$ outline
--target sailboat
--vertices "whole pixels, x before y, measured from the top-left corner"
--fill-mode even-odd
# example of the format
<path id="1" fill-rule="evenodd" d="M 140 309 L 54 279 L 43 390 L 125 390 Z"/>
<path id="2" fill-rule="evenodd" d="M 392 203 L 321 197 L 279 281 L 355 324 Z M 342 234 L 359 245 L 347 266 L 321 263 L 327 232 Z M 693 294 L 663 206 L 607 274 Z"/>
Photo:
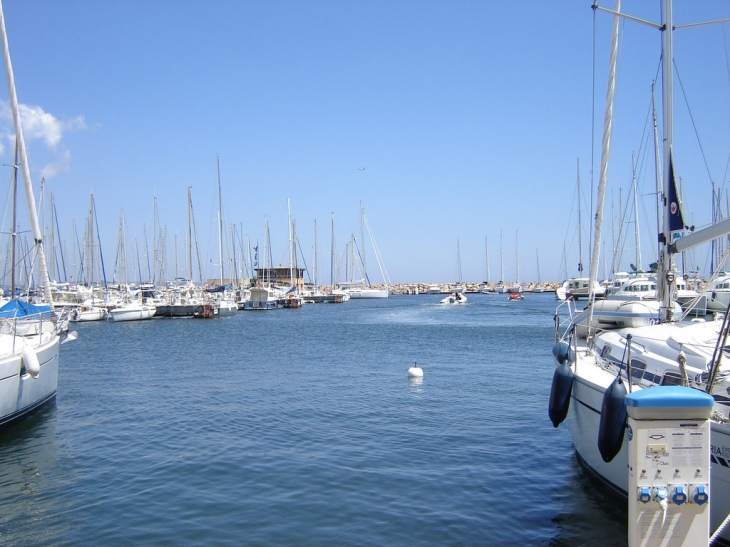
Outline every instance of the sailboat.
<path id="1" fill-rule="evenodd" d="M 579 254 L 578 269 L 578 276 L 566 280 L 563 285 L 562 290 L 557 292 L 556 296 L 561 299 L 567 298 L 575 300 L 588 298 L 589 294 L 597 298 L 602 298 L 605 294 L 605 290 L 596 279 L 592 281 L 583 275 L 582 244 L 581 205 L 581 194 L 580 163 L 578 159 L 577 164 L 577 180 L 576 184 L 577 200 L 578 205 L 577 209 L 578 221 L 578 250 Z"/>
<path id="2" fill-rule="evenodd" d="M 219 158 L 217 158 L 218 190 L 218 201 L 219 205 L 218 218 L 219 267 L 220 271 L 219 286 L 211 289 L 206 289 L 206 293 L 217 295 L 213 301 L 212 306 L 213 316 L 232 315 L 238 312 L 238 307 L 233 297 L 233 293 L 230 289 L 230 285 L 226 285 L 224 277 L 223 236 L 223 224 L 222 195 L 220 173 L 220 165 Z M 205 318 L 205 305 L 204 303 L 203 312 L 200 316 Z"/>
<path id="3" fill-rule="evenodd" d="M 156 312 L 156 306 L 146 295 L 146 291 L 134 288 L 128 283 L 127 273 L 124 213 L 122 209 L 120 216 L 119 240 L 117 272 L 117 288 L 121 303 L 108 311 L 112 320 L 116 322 L 145 320 L 153 317 Z"/>
<path id="4" fill-rule="evenodd" d="M 544 293 L 544 288 L 541 284 L 541 279 L 539 259 L 539 253 L 536 248 L 536 253 L 537 275 L 537 283 L 533 286 L 532 291 L 534 293 Z"/>
<path id="5" fill-rule="evenodd" d="M 56 395 L 60 365 L 59 348 L 62 342 L 76 338 L 75 333 L 68 335 L 68 315 L 64 310 L 59 315 L 51 311 L 53 303 L 43 240 L 33 190 L 10 57 L 3 9 L 0 1 L 0 34 L 10 101 L 29 217 L 38 260 L 38 267 L 45 303 L 42 307 L 14 299 L 0 309 L 0 368 L 3 372 L 0 382 L 0 429 L 5 429 L 54 399 Z"/>
<path id="6" fill-rule="evenodd" d="M 467 302 L 467 297 L 463 294 L 464 290 L 462 286 L 462 280 L 461 265 L 459 241 L 457 238 L 457 281 L 452 292 L 440 301 L 441 304 L 463 304 Z"/>
<path id="7" fill-rule="evenodd" d="M 82 322 L 104 320 L 107 316 L 108 311 L 106 307 L 98 305 L 104 303 L 96 299 L 94 284 L 95 256 L 94 227 L 95 205 L 93 193 L 92 193 L 89 216 L 86 231 L 87 249 L 85 258 L 88 265 L 87 271 L 90 290 L 90 298 L 77 307 L 72 310 L 70 317 L 71 321 Z"/>
<path id="8" fill-rule="evenodd" d="M 503 243 L 502 230 L 500 230 L 500 281 L 496 284 L 495 288 L 495 292 L 503 294 L 508 292 L 508 288 L 504 281 L 504 258 Z"/>
<path id="9" fill-rule="evenodd" d="M 250 288 L 250 296 L 248 300 L 244 302 L 243 310 L 252 311 L 256 311 L 278 309 L 283 307 L 282 301 L 284 293 L 272 285 L 273 271 L 271 264 L 271 254 L 270 237 L 268 219 L 265 219 L 263 262 L 263 268 L 257 269 L 257 279 L 256 286 Z"/>
<path id="10" fill-rule="evenodd" d="M 497 293 L 490 283 L 490 269 L 489 260 L 488 243 L 488 239 L 489 238 L 485 237 L 485 252 L 486 274 L 486 279 L 480 288 L 480 293 L 485 294 L 493 295 L 497 294 Z"/>
<path id="11" fill-rule="evenodd" d="M 360 254 L 360 260 L 363 278 L 358 281 L 343 282 L 339 285 L 349 294 L 350 298 L 356 299 L 375 298 L 388 298 L 390 293 L 389 288 L 390 282 L 377 246 L 368 222 L 366 218 L 362 202 L 360 202 L 361 243 Z M 384 288 L 378 288 L 371 286 L 366 267 L 365 248 L 365 226 L 370 236 L 370 240 L 373 246 L 377 262 L 383 276 L 385 285 Z"/>
<path id="12" fill-rule="evenodd" d="M 593 305 L 568 321 L 562 322 L 560 310 L 571 305 L 569 301 L 559 306 L 556 316 L 556 343 L 552 349 L 556 367 L 550 399 L 549 416 L 555 428 L 565 421 L 570 432 L 578 459 L 585 468 L 612 489 L 624 495 L 636 495 L 628 492 L 628 434 L 623 393 L 652 389 L 657 386 L 680 385 L 710 394 L 715 399 L 711 423 L 711 532 L 718 532 L 721 540 L 730 541 L 730 527 L 720 528 L 730 511 L 730 366 L 720 358 L 729 350 L 725 342 L 730 330 L 730 312 L 721 319 L 705 321 L 674 321 L 677 274 L 674 255 L 730 233 L 730 219 L 684 236 L 683 215 L 674 177 L 672 100 L 673 74 L 673 25 L 671 0 L 662 0 L 662 24 L 655 27 L 662 29 L 663 120 L 664 132 L 662 183 L 662 228 L 657 275 L 657 301 L 629 302 L 634 308 L 624 310 L 620 320 L 598 324 L 586 319 L 585 313 L 591 314 Z M 600 253 L 602 215 L 610 137 L 610 122 L 606 123 L 604 135 L 593 250 L 590 272 L 591 281 L 596 280 Z M 613 78 L 620 12 L 616 10 L 614 18 L 611 70 L 606 110 L 608 122 L 612 108 Z M 662 530 L 672 522 L 670 501 L 670 517 L 659 520 Z M 646 320 L 641 318 L 638 305 L 645 305 Z M 693 487 L 690 481 L 688 496 L 694 496 Z"/>
<path id="13" fill-rule="evenodd" d="M 197 253 L 198 262 L 199 278 L 202 278 L 200 263 L 200 257 L 197 246 L 197 234 L 195 226 L 192 196 L 192 187 L 187 187 L 187 196 L 188 229 L 187 240 L 186 258 L 188 270 L 186 278 L 176 278 L 173 282 L 169 282 L 162 298 L 157 300 L 155 317 L 172 317 L 177 318 L 203 316 L 203 296 L 201 287 L 195 285 L 194 280 L 193 247 L 193 241 L 196 242 L 195 248 Z"/>
<path id="14" fill-rule="evenodd" d="M 507 289 L 510 294 L 510 300 L 519 300 L 523 299 L 522 290 L 522 286 L 519 280 L 519 252 L 518 237 L 518 233 L 516 230 L 516 282 Z M 512 296 L 512 294 L 517 294 L 520 296 Z"/>

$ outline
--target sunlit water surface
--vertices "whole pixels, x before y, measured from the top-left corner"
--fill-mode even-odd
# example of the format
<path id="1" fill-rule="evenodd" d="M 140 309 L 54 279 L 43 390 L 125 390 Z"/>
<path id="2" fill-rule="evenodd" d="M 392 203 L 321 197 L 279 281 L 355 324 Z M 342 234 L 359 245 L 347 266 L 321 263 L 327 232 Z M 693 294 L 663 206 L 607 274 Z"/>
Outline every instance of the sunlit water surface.
<path id="1" fill-rule="evenodd" d="M 246 312 L 213 320 L 161 319 L 135 323 L 92 323 L 75 325 L 79 340 L 63 345 L 57 402 L 0 437 L 0 545 L 500 545 L 601 546 L 626 544 L 626 507 L 587 478 L 577 465 L 566 426 L 554 430 L 546 414 L 553 367 L 551 355 L 555 301 L 553 294 L 527 294 L 523 302 L 507 302 L 506 295 L 470 295 L 466 306 L 441 306 L 438 295 L 404 296 L 263 312 Z M 423 382 L 408 381 L 406 370 L 416 361 L 425 371 Z"/>

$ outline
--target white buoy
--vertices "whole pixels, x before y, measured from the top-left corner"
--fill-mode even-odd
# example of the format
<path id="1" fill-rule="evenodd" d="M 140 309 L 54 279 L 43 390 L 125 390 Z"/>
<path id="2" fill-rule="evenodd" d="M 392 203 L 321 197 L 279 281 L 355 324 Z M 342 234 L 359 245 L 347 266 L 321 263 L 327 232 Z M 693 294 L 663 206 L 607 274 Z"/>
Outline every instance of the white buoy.
<path id="1" fill-rule="evenodd" d="M 408 369 L 407 373 L 409 378 L 422 378 L 423 376 L 423 370 L 416 364 L 418 363 L 414 363 L 414 365 Z"/>

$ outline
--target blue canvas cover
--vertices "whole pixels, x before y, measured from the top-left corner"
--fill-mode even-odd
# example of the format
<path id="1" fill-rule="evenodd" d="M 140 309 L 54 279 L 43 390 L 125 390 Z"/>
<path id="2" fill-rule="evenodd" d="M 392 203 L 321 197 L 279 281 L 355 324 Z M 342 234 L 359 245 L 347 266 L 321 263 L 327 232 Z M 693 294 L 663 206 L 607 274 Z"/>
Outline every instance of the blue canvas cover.
<path id="1" fill-rule="evenodd" d="M 52 315 L 51 308 L 47 305 L 34 305 L 21 300 L 13 299 L 0 308 L 0 318 L 16 318 L 39 319 L 50 319 Z"/>

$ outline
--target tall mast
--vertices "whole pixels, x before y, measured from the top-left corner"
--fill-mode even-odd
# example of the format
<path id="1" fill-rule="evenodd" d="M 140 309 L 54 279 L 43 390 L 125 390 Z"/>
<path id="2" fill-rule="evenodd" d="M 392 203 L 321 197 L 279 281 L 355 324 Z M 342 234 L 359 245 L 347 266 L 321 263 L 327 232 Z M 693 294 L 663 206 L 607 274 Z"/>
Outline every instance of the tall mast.
<path id="1" fill-rule="evenodd" d="M 294 286 L 294 260 L 293 251 L 295 250 L 293 246 L 293 230 L 291 217 L 290 200 L 291 199 L 287 198 L 288 225 L 289 235 L 289 256 L 290 282 L 291 286 Z"/>
<path id="2" fill-rule="evenodd" d="M 267 217 L 265 217 L 264 247 L 264 281 L 266 287 L 269 287 L 271 282 L 271 272 L 270 249 L 270 241 L 269 226 Z"/>
<path id="3" fill-rule="evenodd" d="M 581 203 L 582 199 L 581 192 L 580 169 L 579 164 L 579 159 L 577 159 L 577 182 L 576 184 L 577 192 L 578 210 L 577 208 L 578 216 L 578 250 L 579 254 L 578 269 L 579 278 L 581 276 L 583 271 L 582 256 L 582 224 Z"/>
<path id="4" fill-rule="evenodd" d="M 665 0 L 662 4 L 662 75 L 663 90 L 662 94 L 664 139 L 663 154 L 663 231 L 661 236 L 663 240 L 657 272 L 657 285 L 658 293 L 661 297 L 662 305 L 660 312 L 660 320 L 669 321 L 671 317 L 671 295 L 676 286 L 673 259 L 669 247 L 671 243 L 670 209 L 673 204 L 667 204 L 670 184 L 674 185 L 672 163 L 673 127 L 673 25 L 671 0 Z"/>
<path id="5" fill-rule="evenodd" d="M 93 282 L 94 266 L 94 199 L 93 194 L 91 194 L 90 201 L 90 207 L 88 231 L 90 236 L 89 239 L 90 267 L 89 278 L 92 300 L 92 307 L 94 304 L 94 286 Z"/>
<path id="6" fill-rule="evenodd" d="M 502 230 L 500 230 L 500 260 L 501 272 L 500 283 L 504 283 L 504 277 L 503 256 L 503 243 Z"/>
<path id="7" fill-rule="evenodd" d="M 361 244 L 360 255 L 362 266 L 363 276 L 366 284 L 369 285 L 369 281 L 367 276 L 366 265 L 365 251 L 364 228 L 364 209 L 362 204 L 362 200 L 360 200 L 360 213 L 361 235 Z"/>
<path id="8" fill-rule="evenodd" d="M 594 238 L 589 276 L 589 299 L 593 294 L 594 285 L 598 274 L 598 263 L 600 256 L 600 248 L 602 235 L 603 215 L 603 210 L 605 198 L 605 190 L 607 182 L 608 164 L 612 124 L 615 87 L 615 77 L 616 59 L 618 47 L 618 40 L 620 0 L 616 0 L 614 10 L 616 14 L 613 21 L 612 38 L 607 89 L 606 104 L 604 116 L 604 123 L 602 143 L 601 162 L 596 206 Z"/>
<path id="9" fill-rule="evenodd" d="M 13 168 L 13 194 L 12 217 L 11 242 L 11 298 L 15 298 L 16 270 L 16 260 L 17 220 L 16 216 L 17 206 L 17 183 L 18 161 L 18 149 L 17 140 L 16 138 L 15 157 Z"/>
<path id="10" fill-rule="evenodd" d="M 15 86 L 13 70 L 11 62 L 2 3 L 0 1 L 0 39 L 2 43 L 4 61 L 11 108 L 16 135 L 19 157 L 31 226 L 32 233 L 35 243 L 38 247 L 38 254 L 40 275 L 43 286 L 46 303 L 52 306 L 53 302 L 42 235 L 37 212 L 24 137 L 20 116 L 19 106 Z"/>
<path id="11" fill-rule="evenodd" d="M 51 191 L 50 200 L 50 232 L 49 236 L 50 244 L 49 251 L 50 249 L 49 258 L 49 276 L 52 281 L 60 281 L 60 276 L 58 275 L 55 240 L 55 226 L 56 226 L 54 194 Z"/>
<path id="12" fill-rule="evenodd" d="M 157 199 L 155 195 L 153 198 L 153 225 L 152 229 L 153 239 L 153 268 L 151 281 L 154 283 L 163 281 L 162 276 L 158 274 L 159 261 L 161 256 L 158 247 L 159 243 L 158 236 L 158 226 L 159 222 L 158 215 Z"/>
<path id="13" fill-rule="evenodd" d="M 635 235 L 635 247 L 636 257 L 635 257 L 637 269 L 642 270 L 641 242 L 640 241 L 639 216 L 638 211 L 638 194 L 636 178 L 636 167 L 634 155 L 632 153 L 632 183 L 634 195 L 634 213 Z"/>
<path id="14" fill-rule="evenodd" d="M 519 258 L 518 237 L 518 232 L 516 229 L 516 281 L 519 285 L 519 277 L 520 279 L 519 272 Z"/>
<path id="15" fill-rule="evenodd" d="M 662 198 L 662 167 L 660 153 L 657 116 L 655 101 L 655 84 L 653 83 L 651 88 L 652 102 L 652 108 L 653 130 L 655 153 L 655 180 L 656 202 L 656 227 L 657 233 L 661 233 L 662 219 L 661 208 Z M 713 217 L 714 215 L 714 198 L 713 200 Z M 714 181 L 713 183 L 713 197 L 714 195 Z"/>
<path id="16" fill-rule="evenodd" d="M 314 223 L 314 259 L 313 263 L 314 267 L 314 274 L 313 279 L 315 290 L 319 283 L 319 272 L 318 253 L 317 230 L 317 222 L 315 218 Z"/>
<path id="17" fill-rule="evenodd" d="M 490 281 L 490 268 L 489 263 L 488 242 L 488 237 L 485 237 L 485 249 L 486 271 L 486 282 L 489 283 Z"/>
<path id="18" fill-rule="evenodd" d="M 189 185 L 188 190 L 188 252 L 189 278 L 192 283 L 194 276 L 193 272 L 192 251 L 192 205 L 191 188 Z"/>
<path id="19" fill-rule="evenodd" d="M 219 253 L 220 275 L 220 285 L 223 286 L 224 270 L 223 262 L 222 243 L 223 234 L 222 225 L 223 222 L 222 217 L 222 193 L 221 189 L 220 168 L 219 158 L 217 155 L 217 167 L 218 189 L 219 207 L 218 216 L 219 224 L 218 228 L 219 232 Z"/>
<path id="20" fill-rule="evenodd" d="M 334 225 L 335 227 L 334 212 L 331 215 L 331 289 L 334 290 L 336 285 L 335 274 L 335 232 Z"/>
<path id="21" fill-rule="evenodd" d="M 58 280 L 61 281 L 61 277 L 64 282 L 67 281 L 67 273 L 64 254 L 64 248 L 60 233 L 58 217 L 52 195 L 52 206 L 54 214 L 55 224 L 55 233 L 57 234 L 60 258 L 61 260 L 59 269 L 58 261 L 57 257 L 52 263 L 52 267 L 55 267 L 58 273 Z M 51 246 L 55 246 L 55 241 L 53 241 Z M 61 276 L 61 272 L 64 274 Z"/>

